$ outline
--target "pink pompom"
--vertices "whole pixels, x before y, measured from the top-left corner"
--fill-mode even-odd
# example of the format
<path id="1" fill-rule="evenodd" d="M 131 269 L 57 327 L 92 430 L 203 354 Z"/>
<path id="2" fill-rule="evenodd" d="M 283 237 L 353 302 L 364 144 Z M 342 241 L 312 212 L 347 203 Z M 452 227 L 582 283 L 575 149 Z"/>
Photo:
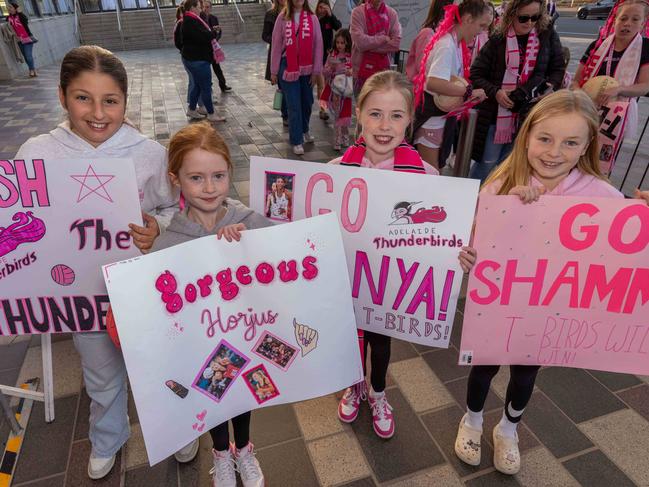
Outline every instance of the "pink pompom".
<path id="1" fill-rule="evenodd" d="M 69 286 L 74 282 L 75 278 L 75 274 L 72 268 L 64 264 L 59 264 L 54 266 L 51 270 L 51 276 L 54 282 L 60 285 L 65 286 Z"/>

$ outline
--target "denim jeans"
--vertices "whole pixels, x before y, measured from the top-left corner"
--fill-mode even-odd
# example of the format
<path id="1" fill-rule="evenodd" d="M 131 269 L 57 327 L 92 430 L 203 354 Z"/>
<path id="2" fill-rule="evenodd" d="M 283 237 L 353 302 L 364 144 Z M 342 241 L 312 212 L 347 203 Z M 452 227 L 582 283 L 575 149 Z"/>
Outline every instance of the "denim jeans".
<path id="1" fill-rule="evenodd" d="M 494 143 L 494 139 L 496 130 L 496 125 L 494 124 L 489 126 L 486 138 L 482 161 L 477 161 L 471 170 L 470 177 L 476 179 L 480 179 L 482 184 L 485 181 L 493 169 L 499 165 L 511 152 L 513 145 L 513 141 L 505 144 L 498 144 Z"/>
<path id="2" fill-rule="evenodd" d="M 32 53 L 34 44 L 33 43 L 25 44 L 18 42 L 21 51 L 30 71 L 35 70 L 33 57 Z"/>
<path id="3" fill-rule="evenodd" d="M 286 66 L 286 60 L 283 58 L 280 65 L 278 76 L 280 87 L 283 93 L 283 97 L 286 101 L 289 126 L 289 141 L 291 145 L 301 145 L 303 142 L 303 134 L 308 133 L 311 114 L 314 101 L 313 92 L 313 88 L 310 82 L 311 75 L 305 75 L 293 82 L 288 82 L 283 80 L 283 76 Z"/>
<path id="4" fill-rule="evenodd" d="M 212 99 L 211 76 L 211 63 L 207 61 L 190 61 L 183 58 L 183 63 L 187 70 L 191 73 L 194 84 L 192 90 L 189 94 L 189 110 L 195 110 L 200 96 L 208 114 L 214 113 L 214 109 Z"/>
<path id="5" fill-rule="evenodd" d="M 195 83 L 192 75 L 188 68 L 186 67 L 184 63 L 183 64 L 184 68 L 188 76 L 188 82 L 187 97 L 186 99 L 188 107 L 190 103 L 190 94 L 191 92 L 194 88 Z M 199 98 L 197 102 L 197 106 L 199 107 L 203 107 L 203 104 L 201 99 Z"/>

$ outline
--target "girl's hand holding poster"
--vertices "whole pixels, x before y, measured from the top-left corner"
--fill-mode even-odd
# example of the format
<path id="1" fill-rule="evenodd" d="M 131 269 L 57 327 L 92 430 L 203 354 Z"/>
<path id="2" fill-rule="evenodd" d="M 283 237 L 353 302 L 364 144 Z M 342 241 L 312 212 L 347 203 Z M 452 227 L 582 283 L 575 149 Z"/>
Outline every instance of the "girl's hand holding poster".
<path id="1" fill-rule="evenodd" d="M 296 223 L 242 232 L 241 242 L 229 242 L 209 236 L 127 261 L 105 266 L 106 281 L 150 462 L 155 464 L 187 444 L 203 432 L 237 415 L 256 408 L 308 399 L 337 391 L 361 380 L 363 376 L 350 288 L 341 236 L 335 215 L 327 215 Z"/>

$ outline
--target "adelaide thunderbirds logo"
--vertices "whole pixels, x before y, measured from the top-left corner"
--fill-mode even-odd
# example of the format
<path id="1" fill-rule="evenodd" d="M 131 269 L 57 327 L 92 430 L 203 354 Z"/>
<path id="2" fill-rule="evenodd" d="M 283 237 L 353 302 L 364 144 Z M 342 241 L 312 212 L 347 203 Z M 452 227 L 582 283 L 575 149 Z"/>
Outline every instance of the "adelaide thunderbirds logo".
<path id="1" fill-rule="evenodd" d="M 412 202 L 402 201 L 395 205 L 391 216 L 393 220 L 389 225 L 405 225 L 414 224 L 437 223 L 443 222 L 446 219 L 447 215 L 443 207 L 437 206 L 433 206 L 429 208 L 423 207 L 415 209 L 413 208 L 423 202 Z"/>

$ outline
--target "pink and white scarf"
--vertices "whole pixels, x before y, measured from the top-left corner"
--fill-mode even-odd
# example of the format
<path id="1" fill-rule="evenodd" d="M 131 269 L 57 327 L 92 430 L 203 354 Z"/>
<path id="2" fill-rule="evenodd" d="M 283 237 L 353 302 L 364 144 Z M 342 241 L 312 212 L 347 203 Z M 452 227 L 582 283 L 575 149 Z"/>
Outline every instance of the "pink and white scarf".
<path id="1" fill-rule="evenodd" d="M 506 45 L 506 69 L 504 74 L 501 88 L 505 91 L 510 91 L 527 82 L 533 72 L 535 67 L 539 49 L 539 41 L 535 28 L 529 33 L 522 70 L 519 74 L 520 64 L 520 53 L 517 38 L 513 27 L 510 27 L 507 32 Z M 511 143 L 516 128 L 517 116 L 509 110 L 499 105 L 498 110 L 494 143 L 499 144 Z"/>
<path id="2" fill-rule="evenodd" d="M 298 27 L 292 18 L 285 23 L 285 40 L 287 65 L 283 75 L 284 80 L 290 82 L 296 81 L 303 75 L 311 74 L 313 67 L 313 16 L 302 9 L 299 18 Z"/>
<path id="3" fill-rule="evenodd" d="M 417 151 L 404 140 L 394 149 L 394 170 L 402 172 L 426 174 L 423 160 Z M 366 152 L 366 145 L 363 137 L 360 137 L 354 144 L 347 149 L 342 158 L 340 164 L 347 166 L 360 167 Z"/>
<path id="4" fill-rule="evenodd" d="M 642 36 L 639 32 L 626 49 L 619 62 L 614 73 L 610 73 L 613 52 L 614 48 L 614 34 L 609 35 L 590 56 L 583 70 L 582 77 L 579 83 L 581 86 L 592 77 L 597 76 L 601 66 L 605 59 L 607 60 L 607 70 L 606 74 L 613 77 L 623 86 L 627 86 L 635 84 L 639 71 L 643 40 Z M 626 127 L 630 129 L 625 133 L 625 136 L 633 136 L 637 130 L 638 120 L 638 107 L 636 98 L 628 99 L 629 106 L 626 116 Z"/>

